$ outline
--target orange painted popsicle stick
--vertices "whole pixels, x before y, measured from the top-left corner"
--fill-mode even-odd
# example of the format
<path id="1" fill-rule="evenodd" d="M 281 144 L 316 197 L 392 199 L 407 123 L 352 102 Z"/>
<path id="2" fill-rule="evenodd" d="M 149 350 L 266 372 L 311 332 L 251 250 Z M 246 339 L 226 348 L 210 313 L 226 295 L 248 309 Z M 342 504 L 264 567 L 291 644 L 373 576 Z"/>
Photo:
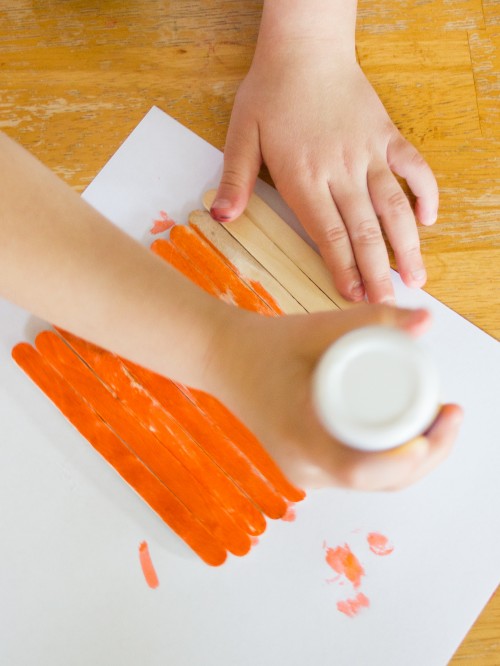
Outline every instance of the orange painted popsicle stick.
<path id="1" fill-rule="evenodd" d="M 252 535 L 259 535 L 265 530 L 266 524 L 264 516 L 227 475 L 207 454 L 187 432 L 178 421 L 133 378 L 120 358 L 101 348 L 64 331 L 58 329 L 60 333 L 75 351 L 113 392 L 123 405 L 135 413 L 142 425 L 154 433 L 156 437 L 199 483 L 205 490 L 207 502 L 216 502 L 240 527 Z"/>
<path id="2" fill-rule="evenodd" d="M 56 368 L 82 397 L 86 399 L 103 420 L 122 438 L 143 462 L 179 499 L 207 528 L 225 548 L 236 555 L 243 555 L 252 547 L 249 537 L 218 504 L 209 503 L 204 489 L 199 483 L 159 441 L 151 431 L 143 427 L 138 421 L 134 413 L 123 406 L 104 385 L 98 377 L 89 369 L 60 337 L 49 331 L 44 331 L 37 336 L 35 343 L 38 350 L 52 366 Z"/>
<path id="3" fill-rule="evenodd" d="M 268 315 L 275 314 L 268 304 L 261 299 L 221 258 L 190 226 L 177 225 L 170 231 L 170 239 L 173 244 L 186 254 L 199 270 L 206 274 L 219 289 L 222 295 L 223 300 L 228 300 L 245 309 Z"/>
<path id="4" fill-rule="evenodd" d="M 198 443 L 267 516 L 274 518 L 280 518 L 286 513 L 287 503 L 263 474 L 252 463 L 240 449 L 238 438 L 234 439 L 228 438 L 206 412 L 201 412 L 191 400 L 171 381 L 125 360 L 127 367 L 140 384 L 177 419 Z"/>
<path id="5" fill-rule="evenodd" d="M 197 268 L 184 253 L 171 243 L 164 239 L 156 239 L 151 246 L 151 250 L 160 257 L 168 262 L 172 266 L 187 277 L 193 282 L 206 291 L 214 296 L 220 297 L 220 291 L 210 279 L 207 275 L 197 269 Z"/>
<path id="6" fill-rule="evenodd" d="M 90 406 L 46 360 L 29 343 L 20 343 L 12 349 L 13 359 L 40 388 L 72 424 L 113 467 L 118 473 L 150 506 L 171 528 L 184 541 L 208 564 L 215 566 L 221 565 L 226 559 L 226 551 L 204 526 L 168 488 L 163 485 L 160 481 L 123 441 L 118 437 Z"/>
<path id="7" fill-rule="evenodd" d="M 305 498 L 305 492 L 291 484 L 277 465 L 250 430 L 219 401 L 209 394 L 182 386 L 182 390 L 197 406 L 203 412 L 208 414 L 225 434 L 228 438 L 238 442 L 238 446 L 244 454 L 261 473 L 268 478 L 278 492 L 292 502 L 296 502 Z"/>
<path id="8" fill-rule="evenodd" d="M 264 301 L 275 314 L 283 314 L 283 312 L 276 301 L 268 291 L 258 282 L 248 278 L 240 272 L 236 266 L 209 240 L 196 223 L 189 221 L 189 227 L 193 229 L 210 248 L 234 273 L 258 295 L 262 301 Z"/>

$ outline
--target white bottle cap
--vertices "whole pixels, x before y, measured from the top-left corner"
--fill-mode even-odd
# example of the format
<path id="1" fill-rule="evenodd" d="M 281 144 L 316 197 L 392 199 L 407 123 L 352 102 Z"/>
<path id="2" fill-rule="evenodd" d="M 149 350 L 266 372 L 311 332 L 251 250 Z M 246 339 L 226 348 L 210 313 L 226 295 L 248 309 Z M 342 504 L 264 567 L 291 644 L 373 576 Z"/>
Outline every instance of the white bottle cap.
<path id="1" fill-rule="evenodd" d="M 429 356 L 410 336 L 399 330 L 384 326 L 368 326 L 346 334 L 333 343 L 320 360 L 313 379 L 313 399 L 318 416 L 326 429 L 337 439 L 348 446 L 367 451 L 380 451 L 400 445 L 423 433 L 436 417 L 439 403 L 439 384 L 437 371 Z"/>

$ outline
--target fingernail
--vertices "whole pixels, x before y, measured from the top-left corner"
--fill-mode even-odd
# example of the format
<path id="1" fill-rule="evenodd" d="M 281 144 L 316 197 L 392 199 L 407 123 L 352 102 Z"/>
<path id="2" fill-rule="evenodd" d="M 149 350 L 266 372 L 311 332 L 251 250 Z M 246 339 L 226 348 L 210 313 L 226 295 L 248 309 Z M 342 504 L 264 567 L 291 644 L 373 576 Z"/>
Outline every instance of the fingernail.
<path id="1" fill-rule="evenodd" d="M 226 199 L 216 199 L 213 203 L 210 209 L 210 213 L 213 218 L 219 221 L 229 220 L 231 217 L 230 211 L 231 212 L 232 205 L 230 201 Z"/>
<path id="2" fill-rule="evenodd" d="M 393 306 L 396 304 L 396 300 L 394 296 L 386 296 L 379 302 L 382 304 L 386 305 Z"/>
<path id="3" fill-rule="evenodd" d="M 362 283 L 358 282 L 352 285 L 351 290 L 350 292 L 353 298 L 357 299 L 363 297 L 365 293 L 364 287 Z"/>
<path id="4" fill-rule="evenodd" d="M 411 276 L 413 280 L 420 283 L 421 282 L 426 279 L 426 270 L 423 268 L 416 270 L 411 273 Z"/>

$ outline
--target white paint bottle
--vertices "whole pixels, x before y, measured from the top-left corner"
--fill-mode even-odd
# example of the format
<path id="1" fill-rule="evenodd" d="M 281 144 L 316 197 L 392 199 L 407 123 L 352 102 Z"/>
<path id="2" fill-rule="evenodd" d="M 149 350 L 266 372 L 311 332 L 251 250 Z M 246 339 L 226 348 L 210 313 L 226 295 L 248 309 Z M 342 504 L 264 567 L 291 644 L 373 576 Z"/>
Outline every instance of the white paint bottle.
<path id="1" fill-rule="evenodd" d="M 367 326 L 347 333 L 331 345 L 321 358 L 314 375 L 313 384 L 313 400 L 318 416 L 326 430 L 337 439 L 348 446 L 365 451 L 380 451 L 396 447 L 422 434 L 431 424 L 437 415 L 439 407 L 439 382 L 437 370 L 432 360 L 421 345 L 407 334 L 397 329 L 384 326 Z"/>

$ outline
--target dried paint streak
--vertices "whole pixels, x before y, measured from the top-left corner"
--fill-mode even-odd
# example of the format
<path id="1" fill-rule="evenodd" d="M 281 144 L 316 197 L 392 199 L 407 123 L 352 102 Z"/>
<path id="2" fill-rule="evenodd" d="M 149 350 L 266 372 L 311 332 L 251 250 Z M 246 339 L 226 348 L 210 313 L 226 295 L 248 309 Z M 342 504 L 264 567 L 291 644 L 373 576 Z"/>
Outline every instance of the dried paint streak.
<path id="1" fill-rule="evenodd" d="M 169 216 L 165 211 L 162 210 L 159 212 L 160 218 L 153 221 L 153 225 L 149 232 L 152 234 L 157 234 L 166 231 L 170 229 L 175 225 L 175 221 L 171 218 Z"/>
<path id="2" fill-rule="evenodd" d="M 369 599 L 362 593 L 358 593 L 356 597 L 352 599 L 343 600 L 337 603 L 337 609 L 349 617 L 355 617 L 363 607 L 369 607 Z"/>
<path id="3" fill-rule="evenodd" d="M 151 558 L 147 542 L 143 541 L 139 546 L 139 557 L 141 566 L 146 582 L 150 588 L 154 589 L 159 586 L 159 581 L 153 564 Z"/>
<path id="4" fill-rule="evenodd" d="M 391 554 L 394 549 L 394 545 L 390 544 L 388 538 L 380 533 L 373 532 L 368 534 L 367 539 L 370 549 L 374 554 L 381 556 L 385 556 Z"/>
<path id="5" fill-rule="evenodd" d="M 325 558 L 327 563 L 336 573 L 344 575 L 353 585 L 356 588 L 360 586 L 362 576 L 366 573 L 356 556 L 352 552 L 347 544 L 343 545 L 335 548 L 327 548 Z"/>

